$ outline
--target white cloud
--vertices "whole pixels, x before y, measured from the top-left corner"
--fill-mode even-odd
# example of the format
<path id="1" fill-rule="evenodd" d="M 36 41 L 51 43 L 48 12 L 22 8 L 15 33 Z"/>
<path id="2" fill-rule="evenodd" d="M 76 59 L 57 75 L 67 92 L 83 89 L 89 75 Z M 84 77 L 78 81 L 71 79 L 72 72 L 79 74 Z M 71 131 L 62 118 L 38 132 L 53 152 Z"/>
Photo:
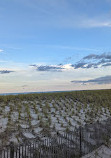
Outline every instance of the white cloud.
<path id="1" fill-rule="evenodd" d="M 0 53 L 5 51 L 1 49 L 0 48 Z"/>
<path id="2" fill-rule="evenodd" d="M 62 66 L 64 69 L 62 69 L 67 71 L 68 70 L 74 70 L 74 69 L 71 64 L 66 64 Z"/>

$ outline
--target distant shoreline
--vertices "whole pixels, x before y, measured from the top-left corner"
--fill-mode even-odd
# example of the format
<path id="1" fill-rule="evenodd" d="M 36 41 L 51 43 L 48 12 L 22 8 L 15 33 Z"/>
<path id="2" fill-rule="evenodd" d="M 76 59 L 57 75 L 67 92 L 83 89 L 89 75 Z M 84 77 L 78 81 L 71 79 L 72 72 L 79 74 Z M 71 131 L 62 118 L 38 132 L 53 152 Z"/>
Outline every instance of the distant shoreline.
<path id="1" fill-rule="evenodd" d="M 34 94 L 38 93 L 36 94 L 43 93 L 55 93 L 64 92 L 68 92 L 81 91 L 88 91 L 101 90 L 111 90 L 109 89 L 89 89 L 87 90 L 71 90 L 67 91 L 69 90 L 65 91 L 47 91 L 33 92 L 25 92 L 11 93 L 0 93 L 0 96 L 4 95 L 2 96 L 7 95 L 13 95 L 26 94 Z"/>

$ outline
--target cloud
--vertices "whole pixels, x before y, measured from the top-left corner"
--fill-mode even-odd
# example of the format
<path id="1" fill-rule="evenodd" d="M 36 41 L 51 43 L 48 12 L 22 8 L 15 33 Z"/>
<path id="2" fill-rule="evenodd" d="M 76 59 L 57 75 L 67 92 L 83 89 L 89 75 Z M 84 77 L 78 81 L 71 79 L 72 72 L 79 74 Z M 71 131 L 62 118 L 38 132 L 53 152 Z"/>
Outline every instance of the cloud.
<path id="1" fill-rule="evenodd" d="M 28 85 L 22 85 L 22 87 L 28 87 Z"/>
<path id="2" fill-rule="evenodd" d="M 92 54 L 91 54 L 83 58 L 84 59 L 111 59 L 111 53 L 107 54 L 109 53 L 104 53 L 100 55 Z"/>
<path id="3" fill-rule="evenodd" d="M 33 65 L 28 65 L 34 68 L 35 69 L 37 70 L 35 71 L 48 71 L 46 72 L 51 71 L 53 71 L 56 72 L 54 71 L 58 72 L 62 72 L 62 71 L 74 69 L 72 65 L 73 64 L 65 64 L 51 65 L 41 65 L 31 64 Z"/>
<path id="4" fill-rule="evenodd" d="M 104 67 L 111 66 L 111 53 L 104 53 L 99 55 L 95 54 L 91 54 L 87 56 L 86 56 L 76 64 L 72 66 L 76 69 L 81 68 L 93 68 Z"/>
<path id="5" fill-rule="evenodd" d="M 35 68 L 36 68 L 37 71 L 61 71 L 65 68 L 62 67 L 62 65 L 40 65 L 40 66 L 33 64 L 34 65 L 29 65 L 31 66 Z"/>
<path id="6" fill-rule="evenodd" d="M 23 90 L 24 89 L 25 89 L 29 86 L 27 85 L 23 85 L 21 86 Z"/>
<path id="7" fill-rule="evenodd" d="M 0 53 L 4 51 L 5 50 L 0 49 Z"/>
<path id="8" fill-rule="evenodd" d="M 111 27 L 111 21 L 108 20 L 108 21 L 103 20 L 105 21 L 100 20 L 102 21 L 94 19 L 87 19 L 87 21 L 86 21 L 82 24 L 81 22 L 81 27 L 91 28 L 100 27 Z"/>
<path id="9" fill-rule="evenodd" d="M 83 67 L 87 64 L 85 62 L 81 62 L 72 66 L 76 69 L 79 68 L 85 68 Z"/>
<path id="10" fill-rule="evenodd" d="M 10 73 L 15 71 L 7 70 L 0 70 L 0 74 L 5 74 Z"/>
<path id="11" fill-rule="evenodd" d="M 32 64 L 28 66 L 34 67 L 38 67 L 37 66 L 36 64 Z"/>
<path id="12" fill-rule="evenodd" d="M 72 70 L 81 68 L 82 69 L 88 69 L 92 68 L 96 69 L 98 68 L 107 67 L 111 66 L 111 54 L 110 52 L 108 53 L 104 53 L 97 55 L 99 54 L 90 54 L 84 57 L 78 62 L 73 64 L 73 60 L 72 60 L 73 58 L 71 56 L 66 58 L 64 62 L 60 62 L 62 63 L 55 65 L 57 64 L 53 65 L 55 64 L 51 65 L 46 64 L 48 65 L 43 64 L 45 63 L 41 64 L 32 64 L 28 66 L 30 66 L 36 70 L 36 71 L 47 72 L 56 72 L 54 71 L 59 72 L 67 71 L 71 70 L 72 72 Z"/>
<path id="13" fill-rule="evenodd" d="M 100 84 L 111 84 L 111 76 L 109 75 L 110 76 L 106 76 L 97 78 L 90 80 L 85 81 L 79 80 L 74 80 L 70 82 L 74 83 L 80 83 L 85 84 L 89 83 Z"/>
<path id="14" fill-rule="evenodd" d="M 107 63 L 101 66 L 104 66 L 102 67 L 111 66 L 111 63 Z"/>
<path id="15" fill-rule="evenodd" d="M 64 62 L 61 63 L 57 65 L 51 65 L 39 64 L 41 65 L 34 64 L 28 65 L 32 67 L 37 71 L 56 71 L 58 72 L 68 70 L 72 70 L 81 68 L 84 69 L 96 68 L 105 67 L 111 66 L 111 53 L 104 53 L 102 54 L 98 54 L 100 55 L 94 54 L 90 54 L 84 57 L 78 62 L 74 64 L 73 63 L 72 57 L 67 57 Z M 68 64 L 63 64 L 63 63 L 67 63 Z"/>
<path id="16" fill-rule="evenodd" d="M 61 71 L 63 68 L 60 66 L 50 66 L 46 65 L 48 66 L 38 66 L 37 69 L 39 71 Z"/>

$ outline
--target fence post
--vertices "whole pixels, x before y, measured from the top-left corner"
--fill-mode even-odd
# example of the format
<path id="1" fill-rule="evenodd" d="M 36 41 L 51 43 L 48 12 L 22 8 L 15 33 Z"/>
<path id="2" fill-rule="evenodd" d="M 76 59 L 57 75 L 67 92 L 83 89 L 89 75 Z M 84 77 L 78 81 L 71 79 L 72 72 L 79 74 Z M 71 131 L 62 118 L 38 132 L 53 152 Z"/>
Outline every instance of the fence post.
<path id="1" fill-rule="evenodd" d="M 80 143 L 80 158 L 82 155 L 82 130 L 81 132 L 82 129 L 80 125 L 79 131 Z"/>
<path id="2" fill-rule="evenodd" d="M 12 142 L 10 142 L 10 158 L 14 158 L 14 143 Z"/>

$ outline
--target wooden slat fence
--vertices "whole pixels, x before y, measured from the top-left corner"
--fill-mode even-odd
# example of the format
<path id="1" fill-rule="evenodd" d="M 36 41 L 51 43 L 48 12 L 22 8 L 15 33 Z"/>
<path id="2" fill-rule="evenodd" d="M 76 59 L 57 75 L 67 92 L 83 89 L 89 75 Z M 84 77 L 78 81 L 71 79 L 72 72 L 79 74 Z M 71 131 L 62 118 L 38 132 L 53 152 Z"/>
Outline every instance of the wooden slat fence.
<path id="1" fill-rule="evenodd" d="M 62 133 L 57 133 L 54 138 L 50 137 L 51 138 L 45 138 L 44 136 L 44 140 L 39 141 L 37 140 L 30 142 L 25 143 L 18 146 L 16 146 L 12 143 L 8 146 L 0 150 L 0 158 L 78 158 L 90 152 L 99 147 L 103 144 L 108 144 L 111 137 L 111 118 L 110 118 L 105 121 L 100 122 L 102 123 L 97 122 L 93 124 L 89 124 L 84 126 L 85 127 L 80 127 L 76 129 L 74 130 L 76 131 L 60 134 Z"/>

